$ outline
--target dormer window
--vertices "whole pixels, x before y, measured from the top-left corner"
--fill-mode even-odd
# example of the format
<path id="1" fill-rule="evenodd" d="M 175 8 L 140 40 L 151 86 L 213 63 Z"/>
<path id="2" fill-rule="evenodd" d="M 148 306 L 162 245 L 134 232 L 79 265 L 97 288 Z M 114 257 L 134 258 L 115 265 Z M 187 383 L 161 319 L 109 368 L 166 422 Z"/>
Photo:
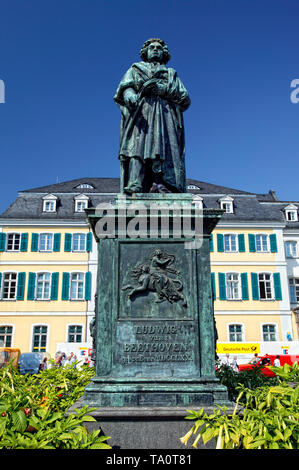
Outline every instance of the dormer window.
<path id="1" fill-rule="evenodd" d="M 82 194 L 84 195 L 79 195 L 75 197 L 75 212 L 84 212 L 84 210 L 88 207 L 88 203 L 89 199 L 86 195 Z"/>
<path id="2" fill-rule="evenodd" d="M 289 222 L 298 221 L 298 217 L 297 206 L 293 205 L 295 204 L 291 204 L 284 208 L 286 221 L 291 221 Z"/>
<path id="3" fill-rule="evenodd" d="M 192 190 L 192 189 L 195 190 L 200 190 L 200 187 L 199 187 L 195 185 L 191 185 L 193 184 L 189 185 L 188 184 L 187 189 Z"/>
<path id="4" fill-rule="evenodd" d="M 194 196 L 192 200 L 192 205 L 193 203 L 195 207 L 199 209 L 203 209 L 203 198 L 201 196 L 195 195 L 197 196 Z"/>
<path id="5" fill-rule="evenodd" d="M 57 197 L 52 194 L 50 194 L 43 197 L 43 212 L 52 212 L 50 213 L 56 212 L 57 201 Z"/>
<path id="6" fill-rule="evenodd" d="M 231 196 L 227 196 L 219 199 L 220 204 L 220 208 L 224 210 L 226 214 L 227 213 L 233 213 L 233 198 L 229 197 Z"/>
<path id="7" fill-rule="evenodd" d="M 75 187 L 78 189 L 94 189 L 94 186 L 90 185 L 92 184 L 85 183 L 81 183 L 83 184 L 79 184 L 79 185 Z"/>

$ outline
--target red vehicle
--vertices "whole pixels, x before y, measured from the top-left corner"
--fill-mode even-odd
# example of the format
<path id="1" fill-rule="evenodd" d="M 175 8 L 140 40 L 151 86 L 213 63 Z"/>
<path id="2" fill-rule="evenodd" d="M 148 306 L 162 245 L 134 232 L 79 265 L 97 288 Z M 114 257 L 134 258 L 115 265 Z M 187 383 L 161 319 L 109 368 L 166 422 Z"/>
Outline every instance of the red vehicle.
<path id="1" fill-rule="evenodd" d="M 259 367 L 262 374 L 268 377 L 273 377 L 277 375 L 266 366 L 273 365 L 274 361 L 277 355 L 266 355 L 257 357 L 258 362 L 254 364 L 253 363 L 243 364 L 239 364 L 239 372 L 248 369 L 252 369 L 255 367 Z M 287 364 L 293 365 L 296 361 L 299 365 L 299 355 L 279 355 L 280 365 L 282 366 L 287 363 Z"/>

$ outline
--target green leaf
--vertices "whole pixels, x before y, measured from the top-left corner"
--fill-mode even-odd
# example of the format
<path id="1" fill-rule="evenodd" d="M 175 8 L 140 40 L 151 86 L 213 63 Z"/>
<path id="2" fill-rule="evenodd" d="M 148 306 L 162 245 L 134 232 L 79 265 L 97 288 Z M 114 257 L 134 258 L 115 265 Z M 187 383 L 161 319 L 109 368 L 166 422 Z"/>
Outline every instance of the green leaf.
<path id="1" fill-rule="evenodd" d="M 27 427 L 27 420 L 25 414 L 22 410 L 18 410 L 20 411 L 14 412 L 12 414 L 12 418 L 13 424 L 16 430 L 22 433 L 23 432 L 24 432 Z"/>

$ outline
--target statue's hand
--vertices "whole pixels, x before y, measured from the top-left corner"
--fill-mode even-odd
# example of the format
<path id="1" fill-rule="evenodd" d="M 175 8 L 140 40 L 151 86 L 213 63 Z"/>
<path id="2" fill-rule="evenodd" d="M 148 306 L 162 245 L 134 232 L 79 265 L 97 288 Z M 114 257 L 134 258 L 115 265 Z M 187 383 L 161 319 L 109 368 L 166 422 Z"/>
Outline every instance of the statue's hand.
<path id="1" fill-rule="evenodd" d="M 159 83 L 159 81 L 156 85 L 156 94 L 161 97 L 163 97 L 164 96 L 166 92 L 166 88 L 167 88 L 165 83 Z"/>
<path id="2" fill-rule="evenodd" d="M 128 90 L 127 91 L 124 96 L 124 100 L 127 107 L 131 109 L 133 109 L 136 107 L 137 103 L 137 97 L 136 93 Z"/>

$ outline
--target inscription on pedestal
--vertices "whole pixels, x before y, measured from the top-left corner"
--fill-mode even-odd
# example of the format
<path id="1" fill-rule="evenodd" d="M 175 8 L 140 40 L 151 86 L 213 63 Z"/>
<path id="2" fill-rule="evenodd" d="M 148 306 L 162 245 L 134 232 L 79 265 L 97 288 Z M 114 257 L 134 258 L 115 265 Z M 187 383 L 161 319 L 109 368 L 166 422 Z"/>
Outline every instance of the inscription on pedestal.
<path id="1" fill-rule="evenodd" d="M 185 368 L 194 370 L 195 365 L 198 358 L 198 353 L 199 347 L 198 342 L 193 340 L 199 336 L 196 334 L 194 321 L 169 321 L 159 322 L 137 321 L 135 322 L 117 322 L 116 339 L 117 348 L 115 352 L 115 362 L 121 365 L 123 372 L 131 370 L 133 367 L 139 372 L 153 371 L 156 365 L 163 369 L 163 375 L 172 375 L 173 371 L 178 368 Z"/>

